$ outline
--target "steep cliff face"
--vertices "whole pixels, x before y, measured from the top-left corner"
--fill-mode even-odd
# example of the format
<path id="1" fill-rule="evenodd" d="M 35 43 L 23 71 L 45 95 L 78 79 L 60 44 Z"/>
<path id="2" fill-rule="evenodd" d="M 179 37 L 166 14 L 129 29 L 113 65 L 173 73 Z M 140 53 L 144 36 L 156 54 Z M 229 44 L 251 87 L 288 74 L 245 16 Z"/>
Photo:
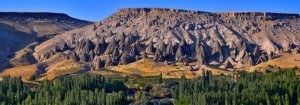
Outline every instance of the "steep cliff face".
<path id="1" fill-rule="evenodd" d="M 279 54 L 293 52 L 299 46 L 300 30 L 299 14 L 270 13 L 252 12 L 230 13 L 216 13 L 197 11 L 182 10 L 176 9 L 152 8 L 126 8 L 119 10 L 111 16 L 98 23 L 61 34 L 35 47 L 34 57 L 40 62 L 48 59 L 58 53 L 64 53 L 67 59 L 72 58 L 78 61 L 87 62 L 91 63 L 92 67 L 99 68 L 106 66 L 118 65 L 122 65 L 134 62 L 144 57 L 146 57 L 158 62 L 197 62 L 200 64 L 220 66 L 224 63 L 231 66 L 240 65 L 238 66 L 249 67 L 279 57 Z"/>
<path id="2" fill-rule="evenodd" d="M 15 52 L 34 42 L 41 42 L 50 38 L 60 33 L 77 28 L 79 28 L 93 23 L 91 22 L 85 21 L 73 18 L 65 14 L 57 13 L 35 12 L 0 12 L 0 65 L 1 67 L 3 63 L 8 61 L 15 56 Z M 27 52 L 24 52 L 24 56 L 25 58 Z M 22 55 L 19 56 L 23 56 L 23 53 Z"/>

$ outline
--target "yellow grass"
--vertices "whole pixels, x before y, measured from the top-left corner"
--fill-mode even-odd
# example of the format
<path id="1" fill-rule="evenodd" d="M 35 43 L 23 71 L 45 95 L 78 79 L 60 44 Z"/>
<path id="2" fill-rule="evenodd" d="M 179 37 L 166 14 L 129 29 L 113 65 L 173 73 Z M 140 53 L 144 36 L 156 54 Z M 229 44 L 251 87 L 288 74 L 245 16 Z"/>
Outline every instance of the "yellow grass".
<path id="1" fill-rule="evenodd" d="M 0 77 L 2 77 L 6 75 L 9 75 L 15 77 L 22 77 L 23 82 L 24 81 L 28 81 L 30 77 L 30 76 L 34 75 L 37 69 L 36 65 L 35 64 L 33 65 L 25 66 L 21 66 L 8 69 L 7 69 L 0 73 Z"/>
<path id="2" fill-rule="evenodd" d="M 250 67 L 249 70 L 249 71 L 258 70 L 259 70 L 259 71 L 268 69 L 268 65 L 270 65 L 282 68 L 291 68 L 296 67 L 294 66 L 300 67 L 300 61 L 295 61 L 295 59 L 296 59 L 300 60 L 300 55 L 298 54 L 283 54 L 281 57 L 271 60 L 267 62 L 261 63 L 255 66 Z"/>
<path id="3" fill-rule="evenodd" d="M 148 59 L 144 58 L 146 59 L 142 59 L 136 62 L 131 63 L 126 65 L 122 65 L 116 66 L 108 67 L 108 69 L 112 69 L 111 70 L 127 74 L 138 74 L 144 76 L 151 76 L 158 75 L 160 73 L 175 72 L 179 70 L 174 66 L 167 65 L 161 62 L 155 62 L 152 60 Z"/>
<path id="4" fill-rule="evenodd" d="M 227 75 L 231 73 L 231 72 L 226 70 L 214 68 L 207 67 L 203 67 L 204 71 L 205 70 L 211 71 L 213 75 L 218 75 L 222 74 Z M 202 75 L 202 71 L 201 74 L 198 73 L 200 72 L 196 73 L 199 75 Z"/>
<path id="5" fill-rule="evenodd" d="M 29 57 L 24 57 L 22 56 L 27 56 L 28 53 L 32 53 L 33 51 L 29 48 L 25 48 L 17 52 L 16 53 L 15 57 L 11 60 L 10 61 L 10 62 L 14 67 L 19 66 L 24 66 L 29 65 L 31 64 L 30 60 L 29 62 L 28 59 L 25 59 Z"/>
<path id="6" fill-rule="evenodd" d="M 193 78 L 197 76 L 201 76 L 203 70 L 192 71 L 184 69 L 183 70 L 179 70 L 181 63 L 177 63 L 177 66 L 175 66 L 167 65 L 162 62 L 154 62 L 153 60 L 149 59 L 142 59 L 140 60 L 126 65 L 122 65 L 110 67 L 107 69 L 112 69 L 110 70 L 115 71 L 123 73 L 124 75 L 133 74 L 138 74 L 142 76 L 156 76 L 160 74 L 158 73 L 162 73 L 164 78 L 179 78 L 183 75 L 184 75 L 188 78 Z M 218 75 L 222 73 L 222 74 L 226 74 L 230 73 L 228 71 L 211 68 L 203 66 L 203 69 L 206 70 L 212 71 L 213 75 Z M 190 63 L 192 64 L 190 65 L 196 65 L 194 64 Z"/>
<path id="7" fill-rule="evenodd" d="M 98 74 L 107 78 L 114 78 L 122 77 L 126 76 L 122 73 L 118 73 L 110 71 L 91 71 L 88 73 L 94 74 Z"/>
<path id="8" fill-rule="evenodd" d="M 68 74 L 72 74 L 85 69 L 84 65 L 77 62 L 73 60 L 65 60 L 54 64 L 47 68 L 46 67 L 47 72 L 46 75 L 47 79 L 52 80 L 60 76 L 66 75 Z"/>
<path id="9" fill-rule="evenodd" d="M 167 65 L 161 62 L 155 62 L 149 59 L 140 59 L 142 60 L 125 65 L 121 65 L 117 66 L 109 67 L 109 69 L 114 70 L 119 72 L 130 73 L 148 73 L 163 72 L 167 72 L 177 70 L 177 68 L 173 66 Z"/>

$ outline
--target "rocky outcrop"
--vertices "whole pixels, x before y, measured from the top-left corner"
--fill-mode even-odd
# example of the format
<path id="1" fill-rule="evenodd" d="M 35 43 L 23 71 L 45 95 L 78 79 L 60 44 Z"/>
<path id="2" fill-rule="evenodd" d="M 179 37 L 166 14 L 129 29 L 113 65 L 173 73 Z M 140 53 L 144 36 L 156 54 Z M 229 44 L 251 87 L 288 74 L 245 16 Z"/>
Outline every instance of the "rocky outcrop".
<path id="1" fill-rule="evenodd" d="M 103 54 L 105 51 L 107 45 L 105 41 L 104 37 L 101 37 L 99 41 L 99 43 L 97 43 L 94 49 L 94 53 L 97 55 L 103 55 Z"/>
<path id="2" fill-rule="evenodd" d="M 224 65 L 223 69 L 227 69 L 232 68 L 230 69 L 234 68 L 234 66 L 231 60 L 230 61 L 229 59 L 225 61 L 223 67 Z"/>
<path id="3" fill-rule="evenodd" d="M 99 70 L 104 67 L 105 62 L 101 60 L 100 56 L 96 56 L 98 57 L 95 57 L 92 63 L 93 70 Z"/>
<path id="4" fill-rule="evenodd" d="M 108 59 L 105 63 L 104 67 L 114 66 L 114 65 L 111 59 Z"/>
<path id="5" fill-rule="evenodd" d="M 172 59 L 173 58 L 175 54 L 174 49 L 174 47 L 170 41 L 166 48 L 166 52 L 165 50 L 166 54 L 166 58 L 168 59 Z"/>
<path id="6" fill-rule="evenodd" d="M 226 68 L 235 68 L 231 66 L 246 67 L 252 66 L 276 58 L 282 53 L 296 52 L 300 50 L 295 50 L 300 42 L 299 36 L 300 30 L 299 15 L 293 14 L 263 13 L 250 13 L 246 12 L 238 13 L 214 13 L 173 9 L 147 8 L 139 8 L 135 9 L 130 8 L 119 10 L 111 16 L 94 25 L 64 33 L 54 38 L 52 43 L 63 42 L 67 43 L 66 45 L 62 44 L 62 46 L 52 49 L 51 41 L 43 43 L 35 48 L 35 58 L 45 58 L 39 60 L 42 61 L 48 58 L 58 52 L 63 52 L 69 50 L 75 54 L 71 54 L 72 58 L 78 58 L 78 61 L 90 62 L 101 62 L 94 57 L 100 56 L 107 59 L 100 59 L 105 62 L 104 67 L 119 65 L 124 65 L 145 58 L 152 59 L 157 62 L 172 62 L 170 63 L 181 62 L 188 65 L 191 61 L 201 65 L 217 64 L 218 66 L 222 65 Z M 231 59 L 229 62 L 227 58 Z"/>
<path id="7" fill-rule="evenodd" d="M 153 47 L 153 42 L 151 40 L 149 44 L 148 44 L 145 52 L 148 54 L 152 54 L 156 52 L 154 46 Z"/>
<path id="8" fill-rule="evenodd" d="M 159 50 L 156 50 L 155 54 L 153 58 L 154 61 L 159 61 L 160 62 L 165 61 L 165 56 L 163 52 Z"/>
<path id="9" fill-rule="evenodd" d="M 291 53 L 298 54 L 300 53 L 300 47 L 298 47 L 292 50 L 294 51 Z"/>
<path id="10" fill-rule="evenodd" d="M 112 40 L 109 44 L 104 53 L 105 54 L 107 55 L 113 53 L 113 52 L 115 49 L 116 47 L 117 49 L 117 44 L 115 40 L 113 38 Z"/>
<path id="11" fill-rule="evenodd" d="M 196 49 L 196 58 L 199 64 L 206 64 L 207 61 L 206 58 L 205 50 L 204 49 L 203 44 L 198 38 L 198 42 L 197 40 L 195 51 Z"/>
<path id="12" fill-rule="evenodd" d="M 211 54 L 214 59 L 215 57 L 218 62 L 223 62 L 224 58 L 224 54 L 222 50 L 222 48 L 219 42 L 217 41 L 215 41 L 212 47 L 212 53 Z"/>
<path id="13" fill-rule="evenodd" d="M 175 58 L 178 63 L 180 60 L 184 55 L 183 51 L 184 51 L 181 46 L 179 46 L 176 52 Z"/>

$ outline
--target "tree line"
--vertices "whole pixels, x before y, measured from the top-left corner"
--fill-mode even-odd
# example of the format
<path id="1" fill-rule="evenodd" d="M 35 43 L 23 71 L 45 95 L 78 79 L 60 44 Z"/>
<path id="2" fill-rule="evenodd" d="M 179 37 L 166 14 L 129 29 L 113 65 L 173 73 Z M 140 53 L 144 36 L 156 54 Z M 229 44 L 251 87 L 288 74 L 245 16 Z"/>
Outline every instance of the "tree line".
<path id="1" fill-rule="evenodd" d="M 106 82 L 105 78 L 99 75 L 91 75 L 85 74 L 87 75 L 73 76 L 58 79 L 58 80 L 54 81 L 50 81 L 46 80 L 42 81 L 40 85 L 36 88 L 31 88 L 33 87 L 27 85 L 21 81 L 21 78 L 17 77 L 13 77 L 7 76 L 3 77 L 3 79 L 0 83 L 0 101 L 2 105 L 63 105 L 61 104 L 68 105 L 101 105 L 122 105 L 128 103 L 126 99 L 127 95 L 125 91 L 126 88 L 123 82 L 119 80 L 107 81 Z"/>
<path id="2" fill-rule="evenodd" d="M 172 88 L 172 95 L 176 100 L 176 105 L 190 105 L 188 104 L 197 105 L 215 104 L 232 105 L 240 105 L 244 104 L 261 105 L 300 105 L 300 80 L 296 77 L 295 72 L 296 69 L 285 69 L 279 71 L 265 74 L 257 72 L 248 73 L 244 71 L 239 72 L 233 75 L 227 76 L 222 75 L 218 76 L 213 76 L 211 72 L 207 71 L 203 72 L 203 76 L 201 77 L 190 80 L 185 79 L 184 75 L 180 80 L 178 84 Z"/>
<path id="3" fill-rule="evenodd" d="M 0 83 L 0 104 L 5 105 L 43 105 L 47 104 L 54 105 L 122 105 L 130 104 L 139 105 L 174 105 L 209 105 L 213 104 L 234 105 L 250 104 L 259 105 L 300 105 L 300 79 L 295 75 L 296 69 L 283 69 L 276 72 L 265 73 L 255 72 L 250 73 L 242 71 L 229 75 L 214 75 L 209 71 L 204 71 L 202 76 L 192 79 L 186 79 L 183 75 L 180 79 L 168 80 L 163 78 L 162 74 L 159 75 L 153 78 L 143 78 L 146 79 L 151 79 L 152 82 L 148 81 L 149 84 L 145 85 L 142 89 L 127 88 L 124 84 L 129 83 L 128 79 L 121 80 L 115 79 L 107 79 L 99 75 L 86 74 L 66 77 L 53 81 L 43 80 L 40 84 L 33 86 L 23 82 L 20 77 L 15 77 L 5 76 Z"/>

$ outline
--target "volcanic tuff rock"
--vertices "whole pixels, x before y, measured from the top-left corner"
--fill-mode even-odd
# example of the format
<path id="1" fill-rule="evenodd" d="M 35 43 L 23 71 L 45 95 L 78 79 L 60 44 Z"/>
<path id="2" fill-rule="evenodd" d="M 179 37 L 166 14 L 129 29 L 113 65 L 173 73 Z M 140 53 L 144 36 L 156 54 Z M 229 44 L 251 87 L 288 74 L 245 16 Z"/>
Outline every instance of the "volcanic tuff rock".
<path id="1" fill-rule="evenodd" d="M 34 57 L 40 62 L 44 61 L 59 52 L 71 51 L 75 54 L 68 55 L 79 59 L 76 60 L 92 63 L 93 67 L 98 68 L 116 65 L 128 64 L 144 57 L 151 58 L 155 61 L 161 62 L 165 61 L 170 62 L 185 62 L 183 63 L 196 62 L 208 65 L 213 64 L 225 64 L 225 68 L 231 67 L 235 64 L 240 67 L 245 67 L 250 66 L 276 58 L 282 53 L 287 53 L 292 51 L 299 46 L 300 30 L 299 14 L 271 13 L 259 12 L 215 13 L 198 11 L 194 11 L 175 9 L 153 8 L 126 8 L 120 9 L 114 14 L 100 22 L 78 29 L 63 33 L 35 47 Z M 65 46 L 63 49 L 58 46 Z"/>
<path id="2" fill-rule="evenodd" d="M 0 12 L 0 64 L 3 64 L 4 60 L 8 61 L 13 57 L 15 52 L 34 42 L 41 42 L 50 38 L 60 33 L 77 28 L 79 28 L 93 23 L 91 22 L 85 21 L 73 18 L 65 14 L 59 13 L 34 12 Z M 63 45 L 58 48 L 61 52 L 61 50 L 67 50 L 60 47 L 66 47 Z M 48 53 L 48 56 L 52 56 L 55 52 L 51 52 L 53 53 Z M 15 60 L 13 61 L 17 61 L 19 60 Z"/>

